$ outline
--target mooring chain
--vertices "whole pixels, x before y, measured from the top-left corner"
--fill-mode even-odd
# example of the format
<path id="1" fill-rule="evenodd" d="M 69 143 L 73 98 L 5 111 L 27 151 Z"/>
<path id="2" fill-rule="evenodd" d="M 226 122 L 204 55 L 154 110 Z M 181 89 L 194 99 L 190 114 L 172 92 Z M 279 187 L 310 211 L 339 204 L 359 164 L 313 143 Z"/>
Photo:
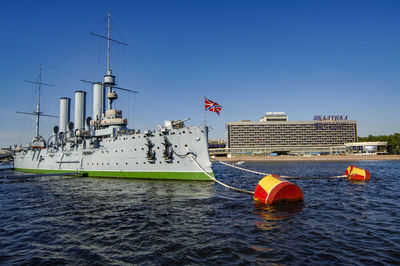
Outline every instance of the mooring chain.
<path id="1" fill-rule="evenodd" d="M 244 171 L 252 173 L 261 175 L 266 176 L 270 175 L 270 174 L 252 170 L 244 168 L 234 165 L 217 160 L 214 159 L 214 161 L 218 162 L 224 165 L 234 168 Z M 324 177 L 298 177 L 286 176 L 280 175 L 280 177 L 288 179 L 323 179 Z M 326 178 L 340 178 L 347 177 L 347 175 L 338 175 L 340 176 L 335 176 L 325 177 Z"/>
<path id="2" fill-rule="evenodd" d="M 244 193 L 252 195 L 254 195 L 254 192 L 252 191 L 245 190 L 237 188 L 234 187 L 226 184 L 218 180 L 214 177 L 209 174 L 195 159 L 191 153 L 187 155 L 199 168 L 200 169 L 212 180 L 223 186 L 235 191 L 239 192 L 240 193 Z"/>
<path id="3" fill-rule="evenodd" d="M 235 165 L 230 164 L 217 160 L 214 159 L 215 161 L 227 166 L 238 169 L 244 171 L 265 176 L 269 175 L 271 174 L 256 171 L 239 167 Z"/>

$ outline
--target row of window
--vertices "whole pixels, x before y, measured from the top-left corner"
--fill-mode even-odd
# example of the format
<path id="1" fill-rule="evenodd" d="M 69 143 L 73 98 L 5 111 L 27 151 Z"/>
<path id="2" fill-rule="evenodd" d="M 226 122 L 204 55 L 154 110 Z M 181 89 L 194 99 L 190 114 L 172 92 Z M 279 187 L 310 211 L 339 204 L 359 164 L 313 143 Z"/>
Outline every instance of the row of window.
<path id="1" fill-rule="evenodd" d="M 231 129 L 256 130 L 262 130 L 266 129 L 277 130 L 304 130 L 308 129 L 325 128 L 330 129 L 328 128 L 334 127 L 351 128 L 355 128 L 356 126 L 357 125 L 341 124 L 314 124 L 312 125 L 308 125 L 300 127 L 288 126 L 282 126 L 284 127 L 278 126 L 253 126 L 249 127 L 237 126 L 229 126 L 227 127 Z"/>
<path id="2" fill-rule="evenodd" d="M 279 139 L 283 138 L 288 139 L 288 138 L 297 140 L 298 139 L 311 139 L 330 138 L 354 138 L 356 134 L 333 134 L 335 135 L 329 134 L 324 134 L 318 135 L 314 134 L 310 135 L 296 135 L 282 134 L 278 135 L 266 134 L 230 134 L 229 136 L 232 138 L 256 139 L 262 138 L 269 139 Z"/>
<path id="3" fill-rule="evenodd" d="M 354 138 L 343 138 L 321 139 L 310 139 L 288 140 L 282 139 L 268 140 L 262 139 L 258 140 L 254 139 L 243 139 L 229 138 L 229 146 L 232 147 L 255 146 L 270 146 L 291 145 L 296 146 L 301 145 L 299 146 L 308 145 L 342 145 L 348 142 L 354 142 Z"/>
<path id="4" fill-rule="evenodd" d="M 281 129 L 283 128 L 247 128 L 249 129 L 241 128 L 229 128 L 229 131 L 240 132 L 251 132 L 255 131 L 260 132 L 264 131 L 277 132 L 297 132 L 301 133 L 303 132 L 322 131 L 320 130 L 329 131 L 338 131 L 342 130 L 345 131 L 354 130 L 354 127 L 333 126 L 329 126 L 323 127 L 324 126 L 320 126 L 316 127 L 313 127 L 297 129 L 289 128 Z"/>

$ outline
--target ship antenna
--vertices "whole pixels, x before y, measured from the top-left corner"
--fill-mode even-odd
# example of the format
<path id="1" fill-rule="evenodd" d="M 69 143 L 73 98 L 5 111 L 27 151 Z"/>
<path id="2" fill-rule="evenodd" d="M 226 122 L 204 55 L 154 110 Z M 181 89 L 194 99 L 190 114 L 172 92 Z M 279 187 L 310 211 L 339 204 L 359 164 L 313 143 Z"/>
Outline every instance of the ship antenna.
<path id="1" fill-rule="evenodd" d="M 41 85 L 51 86 L 55 86 L 53 84 L 49 84 L 41 82 L 41 72 L 42 68 L 40 64 L 39 66 L 39 70 L 38 81 L 33 81 L 25 80 L 25 82 L 33 83 L 38 85 L 38 103 L 36 109 L 36 111 L 31 112 L 33 113 L 22 112 L 18 112 L 16 113 L 24 114 L 35 115 L 36 117 L 36 139 L 39 139 L 39 132 L 40 120 L 40 116 L 57 117 L 59 116 L 47 115 L 43 114 L 40 110 L 40 91 Z"/>

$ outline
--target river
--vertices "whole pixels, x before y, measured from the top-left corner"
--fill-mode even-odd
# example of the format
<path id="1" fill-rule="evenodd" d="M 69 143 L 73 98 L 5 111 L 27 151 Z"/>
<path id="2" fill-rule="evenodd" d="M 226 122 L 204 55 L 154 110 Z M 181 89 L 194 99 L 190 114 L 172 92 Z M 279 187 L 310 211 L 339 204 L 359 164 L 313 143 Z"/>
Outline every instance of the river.
<path id="1" fill-rule="evenodd" d="M 304 194 L 304 203 L 267 206 L 256 204 L 250 195 L 237 193 L 212 182 L 194 182 L 114 179 L 50 176 L 14 180 L 2 179 L 0 186 L 0 264 L 138 264 L 159 265 L 182 264 L 242 264 L 265 265 L 273 264 L 292 265 L 353 265 L 357 264 L 382 265 L 397 264 L 400 260 L 400 221 L 399 217 L 400 161 L 354 161 L 306 162 L 245 162 L 241 167 L 263 172 L 283 175 L 316 178 L 290 180 L 301 188 Z M 213 163 L 214 175 L 222 182 L 247 190 L 253 190 L 262 176 L 226 167 L 218 163 Z M 345 169 L 352 164 L 371 171 L 371 180 L 367 182 L 351 182 L 343 178 L 325 178 L 344 174 Z M 2 170 L 0 176 L 16 174 L 9 170 Z"/>

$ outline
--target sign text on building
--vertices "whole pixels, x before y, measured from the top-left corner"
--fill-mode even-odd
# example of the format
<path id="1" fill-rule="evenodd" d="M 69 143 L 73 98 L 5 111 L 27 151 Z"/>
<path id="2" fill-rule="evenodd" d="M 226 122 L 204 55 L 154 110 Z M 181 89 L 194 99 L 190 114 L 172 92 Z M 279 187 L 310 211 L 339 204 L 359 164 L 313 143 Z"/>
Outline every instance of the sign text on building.
<path id="1" fill-rule="evenodd" d="M 314 117 L 314 121 L 346 121 L 348 120 L 348 116 L 346 115 L 315 115 Z"/>

